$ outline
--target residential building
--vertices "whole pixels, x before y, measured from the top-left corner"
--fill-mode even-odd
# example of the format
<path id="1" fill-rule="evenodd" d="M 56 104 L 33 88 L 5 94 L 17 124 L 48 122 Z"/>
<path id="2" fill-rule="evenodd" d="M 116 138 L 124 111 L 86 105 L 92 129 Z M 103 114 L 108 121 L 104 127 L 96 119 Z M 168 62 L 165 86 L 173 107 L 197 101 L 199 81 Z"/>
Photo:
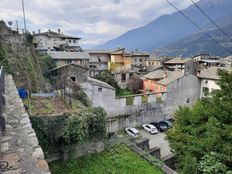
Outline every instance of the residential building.
<path id="1" fill-rule="evenodd" d="M 197 75 L 200 80 L 200 98 L 206 97 L 207 95 L 216 90 L 220 89 L 220 87 L 217 83 L 218 80 L 220 79 L 217 73 L 218 69 L 230 70 L 230 68 L 228 67 L 210 67 L 208 68 L 203 70 Z"/>
<path id="2" fill-rule="evenodd" d="M 165 91 L 165 89 L 161 89 L 160 86 L 161 85 L 157 85 L 157 81 L 161 80 L 165 78 L 169 75 L 170 75 L 171 71 L 166 71 L 162 69 L 157 69 L 150 72 L 140 78 L 143 80 L 143 90 L 144 92 L 147 91 L 160 93 L 159 92 Z"/>
<path id="3" fill-rule="evenodd" d="M 89 64 L 90 72 L 90 76 L 93 77 L 100 73 L 104 71 L 107 71 L 108 69 L 108 63 L 110 60 L 110 51 L 108 50 L 84 50 L 89 53 L 90 57 Z"/>
<path id="4" fill-rule="evenodd" d="M 192 69 L 191 71 L 192 67 L 192 63 L 189 62 L 193 62 L 193 59 L 189 58 L 183 58 L 177 57 L 179 58 L 174 58 L 164 62 L 163 65 L 167 68 L 174 71 L 178 71 L 183 72 L 187 71 L 188 72 L 193 71 Z"/>
<path id="5" fill-rule="evenodd" d="M 135 71 L 131 69 L 132 67 L 132 57 L 130 53 L 125 50 L 125 48 L 121 48 L 115 51 L 111 52 L 110 53 L 110 60 L 108 63 L 108 70 L 110 70 L 112 74 L 118 82 L 118 85 L 122 88 L 126 88 L 127 86 L 128 81 L 131 75 L 132 76 Z"/>
<path id="6" fill-rule="evenodd" d="M 57 66 L 61 66 L 69 64 L 76 64 L 84 67 L 89 68 L 89 64 L 90 56 L 88 52 L 73 52 L 57 51 L 49 51 L 48 53 L 52 58 Z"/>
<path id="7" fill-rule="evenodd" d="M 147 62 L 149 58 L 149 54 L 148 53 L 139 51 L 136 49 L 134 52 L 133 50 L 131 54 L 132 58 L 132 65 L 139 67 L 142 69 L 146 66 L 146 60 Z"/>
<path id="8" fill-rule="evenodd" d="M 59 32 L 56 32 L 49 30 L 46 32 L 40 32 L 40 29 L 39 31 L 36 35 L 35 33 L 34 36 L 35 40 L 33 41 L 35 49 L 36 49 L 39 51 L 56 51 L 54 50 L 61 51 L 65 51 L 63 50 L 70 51 L 77 51 L 81 50 L 81 49 L 79 45 L 79 41 L 81 38 L 75 36 L 71 36 L 63 34 L 59 28 L 58 31 Z"/>
<path id="9" fill-rule="evenodd" d="M 170 78 L 161 80 L 159 83 L 166 86 L 166 98 L 164 106 L 164 115 L 168 116 L 169 115 L 173 115 L 179 107 L 180 106 L 191 106 L 196 103 L 196 102 L 199 98 L 200 94 L 200 84 L 199 80 L 197 76 L 192 74 L 185 74 L 178 72 Z"/>
<path id="10" fill-rule="evenodd" d="M 69 82 L 70 80 L 75 83 L 79 84 L 80 83 L 86 82 L 89 74 L 89 69 L 85 67 L 75 64 L 71 63 L 73 64 L 68 64 L 61 66 L 59 66 L 51 70 L 53 75 L 54 75 L 55 79 L 55 89 L 59 90 L 60 89 L 64 89 L 69 86 L 70 83 Z"/>

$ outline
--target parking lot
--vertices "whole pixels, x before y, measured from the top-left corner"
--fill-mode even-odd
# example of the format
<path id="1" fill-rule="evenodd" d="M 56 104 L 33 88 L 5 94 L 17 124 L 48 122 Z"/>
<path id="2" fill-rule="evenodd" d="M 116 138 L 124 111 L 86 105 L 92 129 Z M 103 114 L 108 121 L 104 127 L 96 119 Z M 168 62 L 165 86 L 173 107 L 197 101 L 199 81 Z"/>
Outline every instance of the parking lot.
<path id="1" fill-rule="evenodd" d="M 169 144 L 167 140 L 165 140 L 165 135 L 166 137 L 165 133 L 161 133 L 161 132 L 158 133 L 153 135 L 149 133 L 144 130 L 140 130 L 142 137 L 147 138 L 151 141 L 149 141 L 150 147 L 150 148 L 159 147 L 160 147 L 161 153 L 161 158 L 163 158 L 171 154 L 173 153 L 170 150 Z"/>

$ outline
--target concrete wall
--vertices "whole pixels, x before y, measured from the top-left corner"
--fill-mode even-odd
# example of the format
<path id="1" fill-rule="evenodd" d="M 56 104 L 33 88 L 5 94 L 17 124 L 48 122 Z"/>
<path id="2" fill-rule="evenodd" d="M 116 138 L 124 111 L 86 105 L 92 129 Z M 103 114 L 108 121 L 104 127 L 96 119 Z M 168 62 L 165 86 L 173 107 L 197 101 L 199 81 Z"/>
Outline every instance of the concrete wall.
<path id="1" fill-rule="evenodd" d="M 179 105 L 185 105 L 190 106 L 192 105 L 199 99 L 200 95 L 200 83 L 199 79 L 195 76 L 191 74 L 189 74 L 167 85 L 167 89 L 166 96 L 164 112 L 165 115 L 173 115 L 176 110 L 177 108 L 178 110 Z"/>

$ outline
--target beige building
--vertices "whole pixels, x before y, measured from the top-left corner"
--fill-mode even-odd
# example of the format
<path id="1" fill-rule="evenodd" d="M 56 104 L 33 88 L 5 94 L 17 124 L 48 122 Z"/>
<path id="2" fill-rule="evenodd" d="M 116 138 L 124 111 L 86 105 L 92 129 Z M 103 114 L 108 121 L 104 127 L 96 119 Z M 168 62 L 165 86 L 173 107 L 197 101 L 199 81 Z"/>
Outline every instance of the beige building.
<path id="1" fill-rule="evenodd" d="M 51 56 L 55 63 L 57 67 L 69 64 L 76 64 L 84 67 L 89 68 L 89 64 L 90 56 L 88 52 L 73 52 L 57 51 L 50 51 L 47 53 Z"/>
<path id="2" fill-rule="evenodd" d="M 110 51 L 108 50 L 84 50 L 89 53 L 90 57 L 89 64 L 90 72 L 90 76 L 93 77 L 100 73 L 104 71 L 107 71 L 108 69 L 108 63 L 110 60 Z"/>

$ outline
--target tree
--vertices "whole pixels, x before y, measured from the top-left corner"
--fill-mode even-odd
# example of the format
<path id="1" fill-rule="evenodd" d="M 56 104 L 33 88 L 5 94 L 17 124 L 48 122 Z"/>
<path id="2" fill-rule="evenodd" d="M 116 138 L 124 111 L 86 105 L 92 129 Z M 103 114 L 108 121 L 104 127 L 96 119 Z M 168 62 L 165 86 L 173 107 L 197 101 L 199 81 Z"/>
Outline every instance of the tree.
<path id="1" fill-rule="evenodd" d="M 119 87 L 118 84 L 116 80 L 111 74 L 109 71 L 104 71 L 106 72 L 99 73 L 95 78 L 104 82 L 107 83 L 112 86 L 116 89 L 120 88 Z"/>
<path id="2" fill-rule="evenodd" d="M 185 169 L 191 169 L 191 166 L 195 166 L 198 168 L 202 168 L 202 160 L 206 160 L 207 156 L 212 152 L 215 152 L 217 155 L 217 162 L 219 162 L 226 166 L 226 168 L 232 168 L 232 109 L 232 72 L 228 72 L 224 70 L 220 70 L 218 73 L 220 77 L 220 79 L 218 83 L 221 89 L 214 92 L 211 97 L 198 101 L 192 108 L 186 107 L 181 107 L 175 112 L 176 120 L 173 129 L 168 132 L 167 137 L 173 150 L 175 151 L 177 159 L 179 172 L 185 174 L 189 173 L 189 171 Z M 191 173 L 195 174 L 202 173 L 202 170 L 191 170 Z M 219 168 L 214 170 L 220 170 L 221 165 L 213 165 Z M 191 163 L 188 161 L 195 161 L 196 164 Z"/>
<path id="3" fill-rule="evenodd" d="M 129 80 L 127 85 L 130 90 L 133 91 L 134 94 L 138 92 L 141 88 L 142 84 L 142 81 L 138 75 L 134 74 Z"/>

